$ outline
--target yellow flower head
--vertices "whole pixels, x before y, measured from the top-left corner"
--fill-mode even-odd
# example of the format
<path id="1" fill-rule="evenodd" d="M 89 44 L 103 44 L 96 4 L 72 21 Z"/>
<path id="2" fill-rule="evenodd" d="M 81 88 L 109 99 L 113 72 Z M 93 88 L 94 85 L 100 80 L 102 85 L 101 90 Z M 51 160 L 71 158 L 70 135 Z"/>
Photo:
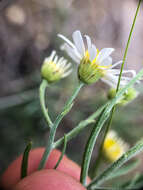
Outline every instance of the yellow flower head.
<path id="1" fill-rule="evenodd" d="M 112 130 L 110 131 L 109 131 L 105 139 L 103 147 L 103 153 L 106 157 L 106 158 L 112 162 L 113 162 L 120 158 L 122 155 L 123 154 L 126 152 L 129 146 L 120 138 L 118 136 L 116 132 Z"/>
<path id="2" fill-rule="evenodd" d="M 72 69 L 70 69 L 71 65 L 71 64 L 66 62 L 68 61 L 62 57 L 60 58 L 58 58 L 57 54 L 56 56 L 56 51 L 52 51 L 51 55 L 47 58 L 45 59 L 41 69 L 41 73 L 42 77 L 48 81 L 50 83 L 56 82 L 57 81 L 69 75 L 72 71 Z"/>

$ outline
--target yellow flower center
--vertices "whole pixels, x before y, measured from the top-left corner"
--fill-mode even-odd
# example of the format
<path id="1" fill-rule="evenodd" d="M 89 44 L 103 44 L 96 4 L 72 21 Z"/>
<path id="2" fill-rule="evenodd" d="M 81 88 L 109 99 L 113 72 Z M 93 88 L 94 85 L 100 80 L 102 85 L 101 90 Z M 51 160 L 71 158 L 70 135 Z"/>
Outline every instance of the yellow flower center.
<path id="1" fill-rule="evenodd" d="M 111 66 L 104 66 L 100 65 L 100 61 L 99 63 L 98 58 L 100 52 L 101 51 L 97 50 L 97 54 L 95 58 L 92 61 L 91 58 L 90 54 L 88 50 L 86 50 L 85 55 L 81 61 L 78 68 L 78 73 L 79 79 L 83 82 L 87 84 L 91 84 L 96 82 L 97 81 L 102 77 L 105 76 L 106 72 L 106 68 L 108 68 Z"/>
<path id="2" fill-rule="evenodd" d="M 98 63 L 97 59 L 99 55 L 100 52 L 97 48 L 97 54 L 95 58 L 95 60 L 94 58 L 91 62 L 90 59 L 90 55 L 88 50 L 86 50 L 84 59 L 88 62 L 88 60 L 91 64 L 92 65 L 93 64 L 97 66 L 97 67 L 101 69 L 106 68 L 110 68 L 111 66 L 112 65 L 106 66 L 101 66 L 99 62 Z"/>

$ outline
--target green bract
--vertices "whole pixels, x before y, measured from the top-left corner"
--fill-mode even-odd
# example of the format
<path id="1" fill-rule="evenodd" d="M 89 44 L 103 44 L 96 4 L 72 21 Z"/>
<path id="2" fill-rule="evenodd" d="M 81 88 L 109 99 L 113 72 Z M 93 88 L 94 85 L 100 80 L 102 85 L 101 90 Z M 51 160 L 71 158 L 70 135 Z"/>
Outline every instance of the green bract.
<path id="1" fill-rule="evenodd" d="M 102 77 L 103 77 L 104 73 L 104 71 L 98 67 L 98 65 L 94 63 L 90 63 L 92 62 L 86 58 L 83 58 L 80 64 L 79 63 L 78 72 L 78 76 L 81 81 L 87 84 L 91 84 L 96 82 L 97 81 Z"/>
<path id="2" fill-rule="evenodd" d="M 56 67 L 56 66 L 57 65 L 52 62 L 45 61 L 42 66 L 41 71 L 41 75 L 44 79 L 48 81 L 48 83 L 56 82 L 57 81 L 61 79 L 62 78 L 62 74 L 61 70 Z"/>

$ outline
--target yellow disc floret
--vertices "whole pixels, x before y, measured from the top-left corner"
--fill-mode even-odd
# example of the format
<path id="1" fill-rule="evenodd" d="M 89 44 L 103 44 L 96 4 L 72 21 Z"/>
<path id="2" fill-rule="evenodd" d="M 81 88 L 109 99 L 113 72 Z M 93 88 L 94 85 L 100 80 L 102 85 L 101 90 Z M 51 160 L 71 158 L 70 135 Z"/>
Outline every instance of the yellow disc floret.
<path id="1" fill-rule="evenodd" d="M 100 66 L 100 65 L 97 60 L 99 54 L 99 50 L 98 52 L 95 59 L 91 61 L 90 59 L 90 55 L 88 51 L 87 52 L 86 50 L 85 55 L 81 61 L 78 68 L 78 73 L 79 79 L 83 82 L 87 84 L 91 84 L 94 83 L 102 77 L 104 76 L 105 72 L 106 71 L 102 68 L 105 68 L 105 66 Z"/>
<path id="2" fill-rule="evenodd" d="M 104 143 L 103 148 L 103 152 L 107 159 L 111 161 L 112 162 L 116 161 L 121 155 L 122 157 L 123 152 L 124 154 L 125 152 L 126 151 L 128 146 L 127 147 L 126 143 L 122 142 L 124 141 L 120 139 L 114 131 L 110 131 L 107 135 L 105 140 Z"/>

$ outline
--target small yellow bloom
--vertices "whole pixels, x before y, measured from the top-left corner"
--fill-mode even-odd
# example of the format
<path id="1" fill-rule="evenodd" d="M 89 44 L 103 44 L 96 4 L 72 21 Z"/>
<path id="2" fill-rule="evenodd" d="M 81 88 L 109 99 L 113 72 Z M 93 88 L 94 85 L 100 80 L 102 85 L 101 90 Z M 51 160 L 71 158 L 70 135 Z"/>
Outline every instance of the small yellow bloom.
<path id="1" fill-rule="evenodd" d="M 120 138 L 118 136 L 116 132 L 112 130 L 110 131 L 109 131 L 105 139 L 103 147 L 103 153 L 106 157 L 106 158 L 112 162 L 113 162 L 120 158 L 127 150 L 129 146 Z"/>

